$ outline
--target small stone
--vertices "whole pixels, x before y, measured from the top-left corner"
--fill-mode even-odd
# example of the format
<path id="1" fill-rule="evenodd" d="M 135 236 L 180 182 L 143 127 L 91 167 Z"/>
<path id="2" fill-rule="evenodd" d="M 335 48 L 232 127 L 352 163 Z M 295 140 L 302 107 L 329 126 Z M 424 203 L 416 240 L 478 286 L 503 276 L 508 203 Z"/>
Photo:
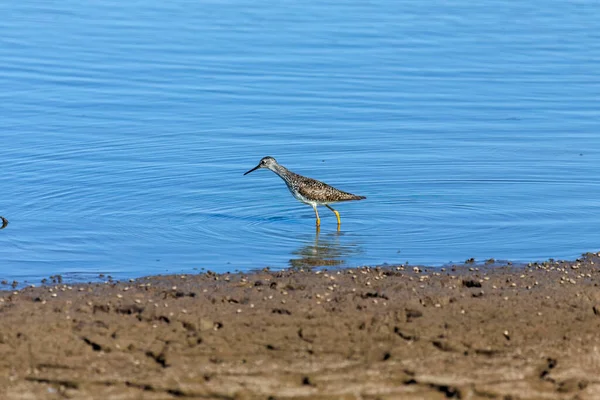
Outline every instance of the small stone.
<path id="1" fill-rule="evenodd" d="M 214 328 L 215 324 L 213 321 L 205 318 L 200 318 L 199 325 L 199 329 L 202 331 L 212 330 Z"/>

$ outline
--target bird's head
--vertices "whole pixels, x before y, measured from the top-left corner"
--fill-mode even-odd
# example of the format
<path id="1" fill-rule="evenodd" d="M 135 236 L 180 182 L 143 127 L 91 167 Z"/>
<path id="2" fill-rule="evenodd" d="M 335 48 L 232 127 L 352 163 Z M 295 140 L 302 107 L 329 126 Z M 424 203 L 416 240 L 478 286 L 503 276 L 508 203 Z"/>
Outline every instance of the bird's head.
<path id="1" fill-rule="evenodd" d="M 263 168 L 272 169 L 276 164 L 277 166 L 277 162 L 273 157 L 267 156 L 268 157 L 263 157 L 260 161 L 257 166 L 250 170 L 244 173 L 244 175 L 246 175 L 258 169 Z"/>

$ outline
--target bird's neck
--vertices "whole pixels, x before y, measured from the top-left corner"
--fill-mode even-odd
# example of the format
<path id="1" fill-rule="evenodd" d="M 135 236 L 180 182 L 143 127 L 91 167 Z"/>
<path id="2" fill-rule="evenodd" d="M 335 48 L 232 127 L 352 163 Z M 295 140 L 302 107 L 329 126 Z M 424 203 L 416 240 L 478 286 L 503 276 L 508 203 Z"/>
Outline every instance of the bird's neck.
<path id="1" fill-rule="evenodd" d="M 272 166 L 271 167 L 270 169 L 285 181 L 287 182 L 288 178 L 291 172 L 281 165 L 277 164 Z"/>

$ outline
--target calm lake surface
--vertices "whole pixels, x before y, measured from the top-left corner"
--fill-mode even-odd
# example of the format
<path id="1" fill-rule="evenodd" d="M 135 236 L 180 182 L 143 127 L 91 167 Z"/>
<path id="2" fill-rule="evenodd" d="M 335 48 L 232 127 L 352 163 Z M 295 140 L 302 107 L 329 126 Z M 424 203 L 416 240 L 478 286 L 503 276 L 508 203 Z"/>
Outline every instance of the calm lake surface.
<path id="1" fill-rule="evenodd" d="M 208 269 L 219 272 L 297 266 L 339 265 L 350 266 L 408 262 L 440 265 L 469 258 L 529 261 L 550 258 L 574 258 L 583 252 L 600 250 L 600 4 L 596 1 L 361 1 L 344 2 L 190 1 L 0 1 L 0 136 L 1 140 L 0 213 L 11 222 L 0 234 L 0 279 L 34 282 L 57 273 L 75 281 L 92 279 L 102 272 L 119 279 L 161 273 L 187 273 Z M 321 232 L 316 234 L 313 209 L 295 200 L 277 175 L 265 169 L 241 176 L 267 154 L 296 172 L 368 198 L 364 201 L 338 205 L 343 227 L 337 233 L 335 216 L 323 206 Z"/>

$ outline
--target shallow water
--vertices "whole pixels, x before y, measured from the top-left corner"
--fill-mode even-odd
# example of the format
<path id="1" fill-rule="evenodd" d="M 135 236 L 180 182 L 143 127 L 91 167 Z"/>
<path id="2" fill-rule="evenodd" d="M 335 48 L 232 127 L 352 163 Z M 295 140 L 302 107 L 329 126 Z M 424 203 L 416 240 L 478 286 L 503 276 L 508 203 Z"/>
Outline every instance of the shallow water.
<path id="1" fill-rule="evenodd" d="M 0 213 L 11 222 L 0 234 L 0 278 L 34 281 L 58 273 L 75 280 L 88 280 L 102 273 L 121 278 L 160 273 L 191 272 L 205 268 L 220 272 L 270 267 L 373 264 L 407 262 L 439 265 L 472 257 L 518 260 L 569 258 L 600 247 L 600 124 L 598 102 L 600 95 L 600 2 L 512 2 L 397 2 L 386 0 L 352 3 L 235 1 L 219 2 L 67 2 L 0 2 L 0 12 L 5 18 L 0 30 L 0 120 L 2 155 Z M 290 169 L 368 198 L 364 201 L 339 205 L 343 227 L 336 233 L 335 215 L 323 207 L 321 234 L 315 233 L 313 209 L 294 200 L 279 177 L 264 170 L 241 176 L 267 154 Z"/>

